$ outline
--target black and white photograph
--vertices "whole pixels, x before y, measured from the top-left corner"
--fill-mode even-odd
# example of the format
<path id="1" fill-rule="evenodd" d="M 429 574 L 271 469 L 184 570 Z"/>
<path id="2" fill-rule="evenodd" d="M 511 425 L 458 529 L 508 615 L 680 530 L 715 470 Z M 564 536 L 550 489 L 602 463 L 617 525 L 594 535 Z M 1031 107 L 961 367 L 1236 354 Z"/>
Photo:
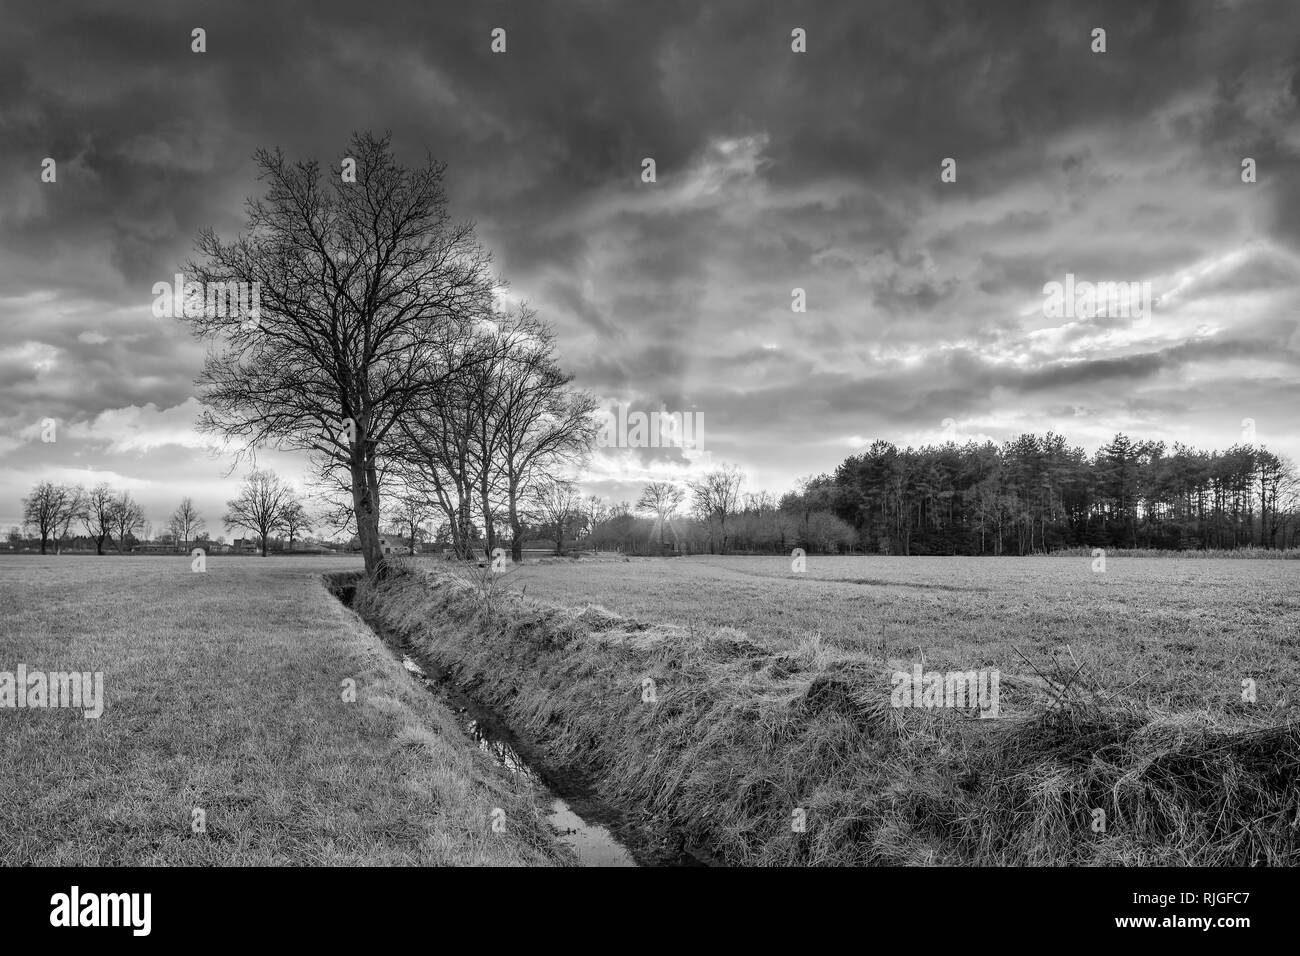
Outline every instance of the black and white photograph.
<path id="1" fill-rule="evenodd" d="M 1244 942 L 1263 923 L 1251 881 L 1300 861 L 1300 7 L 1290 0 L 796 0 L 449 0 L 358 3 L 2 0 L 0 15 L 0 878 L 31 896 L 0 895 L 3 919 L 80 940 L 202 937 L 179 886 L 241 887 L 247 898 L 411 879 L 559 891 L 589 868 L 858 871 L 929 894 L 1072 891 L 1068 910 L 1025 904 L 1057 933 Z M 786 895 L 782 889 L 675 873 L 653 892 Z M 600 879 L 607 893 L 633 892 L 628 874 Z"/>

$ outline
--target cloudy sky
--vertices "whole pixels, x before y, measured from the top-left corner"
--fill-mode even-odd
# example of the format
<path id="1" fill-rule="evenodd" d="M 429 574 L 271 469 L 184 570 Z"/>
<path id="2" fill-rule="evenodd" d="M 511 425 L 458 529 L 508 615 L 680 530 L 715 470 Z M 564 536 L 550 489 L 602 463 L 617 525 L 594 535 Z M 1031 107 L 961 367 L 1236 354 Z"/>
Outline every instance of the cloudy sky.
<path id="1" fill-rule="evenodd" d="M 601 451 L 585 490 L 634 500 L 647 478 L 677 479 L 725 461 L 746 468 L 749 489 L 786 490 L 797 476 L 828 470 L 876 437 L 911 444 L 1058 431 L 1091 450 L 1115 433 L 1222 449 L 1242 439 L 1245 418 L 1265 445 L 1299 458 L 1300 360 L 1300 8 L 1293 1 L 1140 3 L 582 2 L 159 3 L 3 3 L 0 69 L 0 526 L 18 522 L 21 496 L 40 479 L 129 487 L 159 526 L 183 494 L 193 494 L 214 532 L 239 475 L 192 430 L 203 351 L 178 322 L 153 318 L 151 286 L 170 278 L 204 225 L 231 237 L 242 225 L 242 200 L 260 192 L 251 155 L 261 145 L 336 164 L 354 130 L 391 131 L 399 157 L 445 159 L 454 216 L 473 219 L 512 290 L 557 326 L 565 368 L 601 399 L 704 415 L 703 453 Z M 1150 283 L 1149 316 L 1045 315 L 1044 284 L 1077 281 Z M 260 459 L 291 478 L 305 473 L 295 457 L 269 452 Z M 207 53 L 191 52 L 193 28 L 205 29 Z M 1257 183 L 1242 182 L 1242 159 L 1255 159 Z M 40 180 L 45 157 L 56 159 L 57 182 Z M 496 27 L 506 29 L 506 53 L 489 49 Z M 806 30 L 806 53 L 791 51 L 793 29 Z M 41 442 L 43 419 L 57 422 L 56 442 Z M 644 158 L 655 159 L 657 182 L 641 181 Z M 940 181 L 944 159 L 956 160 L 956 182 Z M 792 311 L 793 289 L 805 290 L 807 312 Z M 1092 52 L 1094 28 L 1105 29 L 1106 52 Z"/>

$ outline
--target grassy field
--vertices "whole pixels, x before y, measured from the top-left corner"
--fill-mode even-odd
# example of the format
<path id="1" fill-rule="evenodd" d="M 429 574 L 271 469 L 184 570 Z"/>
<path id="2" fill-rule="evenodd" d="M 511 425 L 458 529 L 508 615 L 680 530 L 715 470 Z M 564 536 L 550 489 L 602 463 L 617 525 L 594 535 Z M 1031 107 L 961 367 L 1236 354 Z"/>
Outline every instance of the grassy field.
<path id="1" fill-rule="evenodd" d="M 744 864 L 1300 865 L 1300 726 L 1295 721 L 1300 566 L 1288 561 L 1193 561 L 1113 558 L 1096 574 L 1090 558 L 808 558 L 806 572 L 794 574 L 788 558 L 698 558 L 543 562 L 497 575 L 428 560 L 415 561 L 391 580 L 359 590 L 357 606 L 442 663 L 544 747 L 551 763 L 587 774 L 606 799 L 641 813 L 723 862 Z M 890 674 L 920 665 L 925 671 L 1001 671 L 1000 719 L 985 720 L 958 709 L 892 706 Z"/>
<path id="2" fill-rule="evenodd" d="M 1197 710 L 1260 715 L 1265 711 L 1294 713 L 1300 702 L 1300 564 L 1287 561 L 1230 561 L 1109 557 L 1104 572 L 1092 572 L 1092 558 L 808 557 L 805 572 L 793 573 L 789 557 L 725 557 L 565 562 L 525 565 L 505 576 L 509 590 L 563 606 L 595 604 L 644 623 L 710 630 L 729 627 L 776 651 L 815 643 L 878 662 L 883 670 L 904 670 L 919 662 L 936 669 L 998 668 L 1011 679 L 1011 706 L 1021 697 L 1014 688 L 1041 684 L 1016 649 L 1044 670 L 1056 659 L 1072 671 L 1082 664 L 1079 681 L 1099 690 L 1170 710 Z M 1242 679 L 1256 681 L 1256 704 L 1242 701 Z"/>
<path id="3" fill-rule="evenodd" d="M 360 589 L 356 607 L 405 636 L 530 738 L 554 769 L 579 773 L 608 804 L 722 862 L 746 864 L 1300 864 L 1300 733 L 1295 722 L 1300 626 L 1300 566 L 1293 562 L 1109 558 L 1102 574 L 1086 558 L 812 558 L 798 575 L 787 558 L 616 559 L 530 563 L 499 576 L 418 558 L 390 581 Z M 414 684 L 380 639 L 327 593 L 322 574 L 360 567 L 355 558 L 210 559 L 206 574 L 192 574 L 188 557 L 0 557 L 0 670 L 103 671 L 106 708 L 98 720 L 70 710 L 0 709 L 0 864 L 571 864 L 548 829 L 538 794 L 467 741 L 453 716 Z M 920 665 L 927 671 L 1001 671 L 1001 718 L 983 721 L 956 710 L 892 707 L 890 674 Z M 1062 706 L 1052 707 L 1053 684 L 1071 684 Z M 494 808 L 505 809 L 506 832 L 490 828 Z M 356 681 L 356 703 L 343 701 L 343 681 Z M 1253 681 L 1256 700 L 1243 700 L 1243 680 Z"/>
<path id="4" fill-rule="evenodd" d="M 452 716 L 416 686 L 374 634 L 327 593 L 320 574 L 360 565 L 355 559 L 209 559 L 206 573 L 192 573 L 188 557 L 0 557 L 0 671 L 103 671 L 105 708 L 98 720 L 73 710 L 0 708 L 0 865 L 503 864 L 568 863 L 545 824 L 543 812 L 526 782 L 501 770 L 466 739 Z M 491 813 L 504 810 L 505 832 L 493 832 Z M 343 701 L 345 680 L 355 680 L 356 703 Z M 196 832 L 196 810 L 203 810 L 202 832 Z"/>

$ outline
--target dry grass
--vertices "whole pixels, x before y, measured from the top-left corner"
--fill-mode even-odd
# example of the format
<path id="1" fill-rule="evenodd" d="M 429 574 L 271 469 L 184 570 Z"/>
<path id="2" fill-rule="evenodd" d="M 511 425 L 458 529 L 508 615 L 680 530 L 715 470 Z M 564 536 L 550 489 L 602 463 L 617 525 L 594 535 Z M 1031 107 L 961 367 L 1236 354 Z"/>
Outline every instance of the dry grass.
<path id="1" fill-rule="evenodd" d="M 1247 622 L 1230 645 L 1172 651 L 1175 627 L 1150 627 L 1162 615 L 1183 615 L 1186 599 L 1200 600 L 1209 628 L 1225 610 L 1221 590 L 1244 586 L 1241 578 L 1199 579 L 1191 595 L 1139 567 L 1097 582 L 1050 560 L 1032 562 L 1045 572 L 1031 591 L 1016 583 L 1030 573 L 1026 565 L 981 562 L 968 572 L 952 564 L 933 594 L 914 588 L 915 562 L 877 562 L 865 586 L 862 566 L 808 569 L 819 577 L 783 582 L 770 562 L 706 559 L 582 568 L 584 585 L 558 565 L 507 576 L 528 598 L 497 599 L 491 621 L 482 612 L 474 587 L 438 569 L 412 571 L 360 596 L 370 610 L 463 674 L 479 695 L 544 744 L 552 760 L 593 774 L 604 796 L 644 810 L 735 864 L 1296 864 L 1300 737 L 1283 694 L 1264 700 L 1269 677 L 1294 666 L 1295 598 L 1270 585 L 1257 596 L 1281 620 Z M 909 667 L 920 649 L 929 669 L 1003 669 L 1003 720 L 971 720 L 954 713 L 890 707 L 888 672 Z M 769 620 L 759 637 L 715 620 L 740 605 L 745 619 L 784 607 L 787 620 L 800 620 L 805 603 L 815 603 L 828 631 L 775 632 Z M 852 631 L 878 603 L 918 628 L 878 647 Z M 1210 674 L 1247 659 L 1259 668 L 1260 703 L 1242 703 L 1238 674 Z M 1055 618 L 1066 599 L 1047 596 L 1061 586 L 1091 595 L 1074 617 Z M 531 596 L 583 589 L 604 606 L 569 606 Z M 626 596 L 650 580 L 639 606 L 662 614 L 625 614 Z M 1105 626 L 1122 606 L 1139 619 L 1121 632 Z M 1062 707 L 1050 708 L 1049 687 L 1075 680 Z M 1127 677 L 1143 669 L 1155 672 L 1152 684 L 1132 684 Z M 1193 691 L 1176 692 L 1178 676 L 1201 682 Z M 998 617 L 1014 601 L 1021 611 L 1011 623 Z M 642 701 L 645 679 L 654 681 L 655 703 Z M 1163 592 L 1158 610 L 1134 599 Z M 805 832 L 790 826 L 796 809 L 805 812 Z M 1049 653 L 1068 643 L 1075 657 Z"/>
<path id="2" fill-rule="evenodd" d="M 189 558 L 45 558 L 0 556 L 0 670 L 14 670 L 19 661 L 43 670 L 104 671 L 107 708 L 98 721 L 68 711 L 0 709 L 0 865 L 537 865 L 571 862 L 556 846 L 528 783 L 504 773 L 467 740 L 452 715 L 417 687 L 374 634 L 325 591 L 319 559 L 209 559 L 207 574 L 191 574 Z M 507 832 L 492 833 L 489 816 L 495 806 L 507 810 Z M 345 704 L 340 684 L 355 679 L 358 702 Z M 192 832 L 193 809 L 206 812 L 206 833 Z"/>
<path id="3" fill-rule="evenodd" d="M 809 556 L 806 574 L 792 574 L 787 557 L 699 557 L 525 566 L 505 576 L 515 592 L 564 607 L 598 603 L 625 617 L 699 631 L 732 626 L 763 646 L 779 652 L 810 640 L 879 663 L 882 670 L 907 669 L 920 660 L 938 670 L 991 668 L 1035 682 L 1017 650 L 1039 663 L 1074 654 L 1099 688 L 1168 711 L 1207 710 L 1225 716 L 1271 713 L 1270 722 L 1300 715 L 1300 566 L 1288 561 L 1226 561 L 1108 558 L 1106 573 L 1091 572 L 1091 558 L 914 558 Z M 1256 681 L 1257 703 L 1246 708 L 1241 701 L 1242 679 Z M 1020 685 L 1004 689 L 1013 708 L 1025 702 Z"/>

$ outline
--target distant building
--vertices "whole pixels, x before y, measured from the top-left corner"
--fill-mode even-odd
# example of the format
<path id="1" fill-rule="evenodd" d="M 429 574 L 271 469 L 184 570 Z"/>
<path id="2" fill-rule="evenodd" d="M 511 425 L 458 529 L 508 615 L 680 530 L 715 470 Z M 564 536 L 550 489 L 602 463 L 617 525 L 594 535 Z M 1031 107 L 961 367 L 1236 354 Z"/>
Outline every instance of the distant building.
<path id="1" fill-rule="evenodd" d="M 410 552 L 410 544 L 409 539 L 402 539 L 389 537 L 385 536 L 380 538 L 380 546 L 383 554 L 403 554 Z M 415 542 L 414 551 L 417 554 L 421 553 L 421 543 Z"/>
<path id="2" fill-rule="evenodd" d="M 133 553 L 176 553 L 177 549 L 175 543 L 142 542 L 137 544 L 131 549 Z"/>

